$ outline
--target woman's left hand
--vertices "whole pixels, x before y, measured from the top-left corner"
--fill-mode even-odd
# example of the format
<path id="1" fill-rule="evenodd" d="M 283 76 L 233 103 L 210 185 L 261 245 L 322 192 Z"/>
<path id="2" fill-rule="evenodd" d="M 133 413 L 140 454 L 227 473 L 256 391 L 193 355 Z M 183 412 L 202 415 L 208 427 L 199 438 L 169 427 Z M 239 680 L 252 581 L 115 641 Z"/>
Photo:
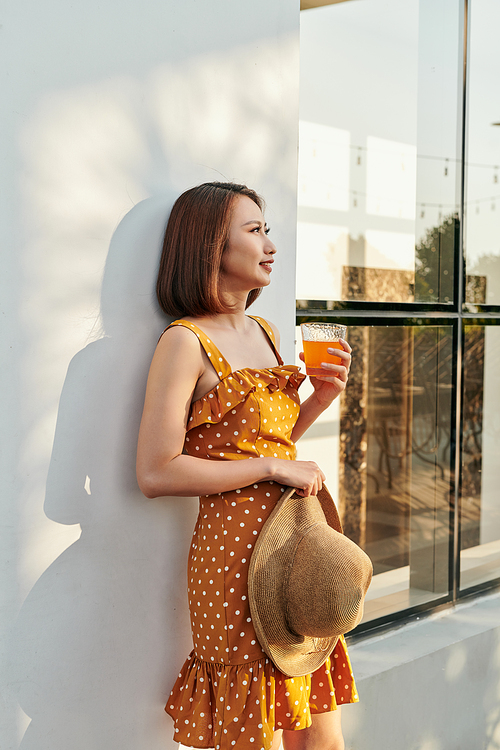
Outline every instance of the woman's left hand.
<path id="1" fill-rule="evenodd" d="M 340 342 L 344 349 L 329 348 L 328 353 L 342 360 L 342 364 L 321 363 L 324 372 L 324 376 L 310 376 L 310 381 L 314 388 L 314 394 L 319 403 L 325 408 L 344 391 L 347 383 L 351 362 L 351 354 L 352 350 L 350 346 L 346 341 L 341 339 Z M 303 351 L 298 355 L 302 361 L 305 361 Z"/>

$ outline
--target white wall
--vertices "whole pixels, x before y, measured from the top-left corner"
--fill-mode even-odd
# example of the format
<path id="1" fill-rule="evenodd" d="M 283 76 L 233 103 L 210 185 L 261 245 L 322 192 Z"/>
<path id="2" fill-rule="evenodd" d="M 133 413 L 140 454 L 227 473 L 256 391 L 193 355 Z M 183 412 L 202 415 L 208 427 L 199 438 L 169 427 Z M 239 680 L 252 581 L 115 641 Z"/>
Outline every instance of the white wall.
<path id="1" fill-rule="evenodd" d="M 465 601 L 455 607 L 409 623 L 404 626 L 354 644 L 349 650 L 361 702 L 341 708 L 347 750 L 497 750 L 500 743 L 500 598 L 498 592 L 470 601 Z"/>
<path id="2" fill-rule="evenodd" d="M 3 441 L 0 549 L 2 716 L 0 720 L 1 750 L 153 750 L 171 747 L 171 722 L 162 709 L 177 670 L 190 649 L 184 573 L 188 545 L 196 511 L 195 500 L 146 501 L 137 489 L 134 471 L 135 444 L 148 366 L 157 337 L 167 321 L 158 312 L 153 293 L 160 238 L 174 194 L 205 180 L 226 179 L 245 182 L 264 194 L 268 204 L 267 218 L 279 251 L 272 284 L 254 310 L 275 320 L 283 331 L 285 358 L 294 357 L 294 270 L 298 88 L 298 2 L 255 0 L 250 4 L 224 0 L 181 0 L 71 3 L 31 0 L 8 4 L 3 14 L 3 76 L 1 160 L 3 267 L 0 277 L 2 308 L 2 393 L 6 394 L 1 425 Z"/>

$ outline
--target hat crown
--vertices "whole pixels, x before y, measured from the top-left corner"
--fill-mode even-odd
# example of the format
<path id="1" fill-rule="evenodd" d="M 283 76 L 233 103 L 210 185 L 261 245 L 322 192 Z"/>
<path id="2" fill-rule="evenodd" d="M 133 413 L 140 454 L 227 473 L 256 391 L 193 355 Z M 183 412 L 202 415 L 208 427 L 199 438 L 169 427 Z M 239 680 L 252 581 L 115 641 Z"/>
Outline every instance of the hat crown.
<path id="1" fill-rule="evenodd" d="M 291 631 L 298 635 L 320 638 L 339 636 L 353 629 L 361 620 L 363 612 L 363 601 L 371 579 L 372 569 L 371 562 L 365 553 L 349 539 L 333 529 L 324 521 L 310 527 L 297 544 L 292 565 L 284 585 L 284 599 L 286 603 L 286 618 Z"/>

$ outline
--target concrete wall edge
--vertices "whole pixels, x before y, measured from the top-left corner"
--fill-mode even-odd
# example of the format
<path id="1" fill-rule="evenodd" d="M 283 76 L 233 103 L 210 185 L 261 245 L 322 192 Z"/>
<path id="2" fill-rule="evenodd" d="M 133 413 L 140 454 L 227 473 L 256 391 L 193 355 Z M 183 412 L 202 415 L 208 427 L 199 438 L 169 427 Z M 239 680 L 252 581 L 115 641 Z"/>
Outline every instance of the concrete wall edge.
<path id="1" fill-rule="evenodd" d="M 368 636 L 364 639 L 349 645 L 349 650 L 357 683 L 414 661 L 458 643 L 486 632 L 500 627 L 500 591 L 495 591 L 486 595 L 458 603 L 456 606 L 436 613 L 422 619 L 413 620 L 401 627 L 378 635 Z"/>

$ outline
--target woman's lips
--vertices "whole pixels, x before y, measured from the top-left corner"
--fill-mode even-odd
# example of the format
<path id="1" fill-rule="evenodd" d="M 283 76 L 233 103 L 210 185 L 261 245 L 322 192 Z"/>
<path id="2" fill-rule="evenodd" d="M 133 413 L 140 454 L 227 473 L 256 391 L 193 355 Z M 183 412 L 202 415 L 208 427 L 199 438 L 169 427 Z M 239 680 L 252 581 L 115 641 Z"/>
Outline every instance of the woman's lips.
<path id="1" fill-rule="evenodd" d="M 266 271 L 271 272 L 272 270 L 272 269 L 271 265 L 273 261 L 269 261 L 267 262 L 263 262 L 258 265 L 261 265 Z"/>

